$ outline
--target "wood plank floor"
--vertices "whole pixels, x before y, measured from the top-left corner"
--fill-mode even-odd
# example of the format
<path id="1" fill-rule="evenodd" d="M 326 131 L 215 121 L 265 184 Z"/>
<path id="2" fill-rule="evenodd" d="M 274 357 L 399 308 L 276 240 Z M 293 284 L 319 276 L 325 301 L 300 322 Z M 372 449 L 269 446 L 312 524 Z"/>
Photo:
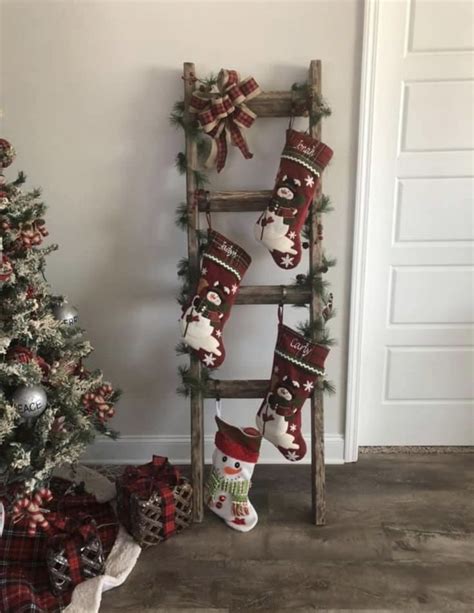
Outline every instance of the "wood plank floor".
<path id="1" fill-rule="evenodd" d="M 250 496 L 259 514 L 259 525 L 249 534 L 239 534 L 228 528 L 213 514 L 207 512 L 205 521 L 162 544 L 143 552 L 131 576 L 123 586 L 104 595 L 101 612 L 168 613 L 182 612 L 285 611 L 343 610 L 388 611 L 474 611 L 474 480 L 473 475 L 474 455 L 375 455 L 363 455 L 357 464 L 327 467 L 328 526 L 317 528 L 309 524 L 309 466 L 257 466 Z"/>

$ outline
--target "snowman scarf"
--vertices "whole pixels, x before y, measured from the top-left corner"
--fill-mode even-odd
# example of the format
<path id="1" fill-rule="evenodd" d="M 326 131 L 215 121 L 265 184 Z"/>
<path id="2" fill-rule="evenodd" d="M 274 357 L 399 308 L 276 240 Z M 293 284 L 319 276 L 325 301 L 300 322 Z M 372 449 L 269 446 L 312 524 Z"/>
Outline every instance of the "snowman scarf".
<path id="1" fill-rule="evenodd" d="M 250 481 L 241 479 L 239 480 L 232 480 L 224 477 L 220 477 L 213 467 L 208 482 L 208 494 L 212 499 L 218 491 L 224 491 L 230 494 L 232 501 L 232 512 L 235 517 L 238 517 L 249 514 L 248 499 L 248 495 L 250 487 Z"/>

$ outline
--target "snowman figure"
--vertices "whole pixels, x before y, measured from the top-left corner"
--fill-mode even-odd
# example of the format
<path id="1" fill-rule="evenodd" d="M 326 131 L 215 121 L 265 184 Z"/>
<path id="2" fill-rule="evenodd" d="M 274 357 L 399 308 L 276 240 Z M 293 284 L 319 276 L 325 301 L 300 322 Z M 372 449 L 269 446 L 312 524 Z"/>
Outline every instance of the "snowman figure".
<path id="1" fill-rule="evenodd" d="M 296 412 L 295 399 L 300 388 L 299 382 L 291 380 L 288 376 L 284 376 L 270 391 L 267 395 L 264 403 L 258 412 L 256 419 L 257 427 L 264 437 L 276 446 L 286 449 L 299 449 L 299 444 L 295 442 L 295 437 L 292 433 L 288 431 L 288 421 Z"/>
<path id="2" fill-rule="evenodd" d="M 304 204 L 305 200 L 303 195 L 297 193 L 297 188 L 301 187 L 301 181 L 298 179 L 291 179 L 285 174 L 277 184 L 276 189 L 276 193 L 272 198 L 267 208 L 262 214 L 258 220 L 254 228 L 255 238 L 263 243 L 271 251 L 275 250 L 279 252 L 295 255 L 299 252 L 294 247 L 295 233 L 290 232 L 290 228 L 294 219 L 297 216 L 298 208 Z"/>
<path id="3" fill-rule="evenodd" d="M 255 428 L 240 428 L 231 425 L 216 417 L 218 428 L 215 439 L 215 448 L 212 458 L 212 469 L 207 485 L 207 505 L 217 515 L 222 518 L 229 527 L 241 532 L 247 532 L 254 528 L 258 521 L 258 515 L 248 497 L 253 471 L 258 458 L 262 436 Z"/>
<path id="4" fill-rule="evenodd" d="M 198 293 L 194 298 L 191 304 L 180 319 L 182 336 L 184 341 L 195 350 L 202 350 L 220 356 L 222 355 L 219 338 L 213 334 L 222 326 L 221 320 L 224 318 L 225 300 L 225 296 L 230 295 L 231 291 L 228 287 L 221 285 L 217 280 L 212 287 L 208 286 L 202 298 Z"/>

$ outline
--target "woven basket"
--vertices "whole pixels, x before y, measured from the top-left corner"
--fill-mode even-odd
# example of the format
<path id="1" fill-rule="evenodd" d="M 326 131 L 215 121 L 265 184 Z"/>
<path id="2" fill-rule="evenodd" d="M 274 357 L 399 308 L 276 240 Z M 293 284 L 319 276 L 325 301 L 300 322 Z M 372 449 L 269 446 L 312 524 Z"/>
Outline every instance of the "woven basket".
<path id="1" fill-rule="evenodd" d="M 127 527 L 138 544 L 144 548 L 155 545 L 164 540 L 162 515 L 163 511 L 162 498 L 158 493 L 154 493 L 146 500 L 141 499 L 135 494 L 131 494 L 129 502 L 129 509 L 130 515 Z M 192 487 L 187 479 L 181 478 L 179 484 L 173 488 L 173 492 L 175 507 L 175 518 L 176 534 L 192 523 Z M 124 492 L 119 482 L 117 482 L 119 513 L 123 514 L 124 510 L 123 500 Z"/>
<path id="2" fill-rule="evenodd" d="M 50 545 L 48 545 L 46 553 L 46 562 L 52 591 L 57 595 L 59 595 L 75 586 L 70 573 L 70 561 L 67 550 L 63 542 L 55 542 L 54 536 Z M 105 568 L 105 558 L 101 541 L 99 535 L 97 534 L 83 545 L 77 548 L 77 554 L 80 567 L 80 574 L 84 580 L 104 574 Z"/>

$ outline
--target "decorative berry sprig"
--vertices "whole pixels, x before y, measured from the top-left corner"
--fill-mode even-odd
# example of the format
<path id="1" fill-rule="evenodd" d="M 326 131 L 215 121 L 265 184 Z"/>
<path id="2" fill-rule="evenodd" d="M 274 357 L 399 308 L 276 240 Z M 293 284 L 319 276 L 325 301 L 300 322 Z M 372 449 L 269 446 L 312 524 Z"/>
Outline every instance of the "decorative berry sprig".
<path id="1" fill-rule="evenodd" d="M 82 400 L 82 403 L 85 409 L 88 414 L 96 414 L 98 418 L 102 423 L 109 419 L 116 413 L 112 402 L 112 398 L 114 391 L 110 384 L 105 383 L 93 392 L 89 392 L 85 394 Z"/>
<path id="2" fill-rule="evenodd" d="M 35 492 L 32 496 L 26 496 L 15 503 L 12 509 L 12 520 L 14 524 L 22 521 L 26 521 L 28 526 L 28 535 L 34 537 L 38 527 L 45 531 L 49 529 L 50 525 L 44 514 L 45 510 L 41 507 L 53 498 L 52 492 L 47 488 L 41 488 Z"/>

